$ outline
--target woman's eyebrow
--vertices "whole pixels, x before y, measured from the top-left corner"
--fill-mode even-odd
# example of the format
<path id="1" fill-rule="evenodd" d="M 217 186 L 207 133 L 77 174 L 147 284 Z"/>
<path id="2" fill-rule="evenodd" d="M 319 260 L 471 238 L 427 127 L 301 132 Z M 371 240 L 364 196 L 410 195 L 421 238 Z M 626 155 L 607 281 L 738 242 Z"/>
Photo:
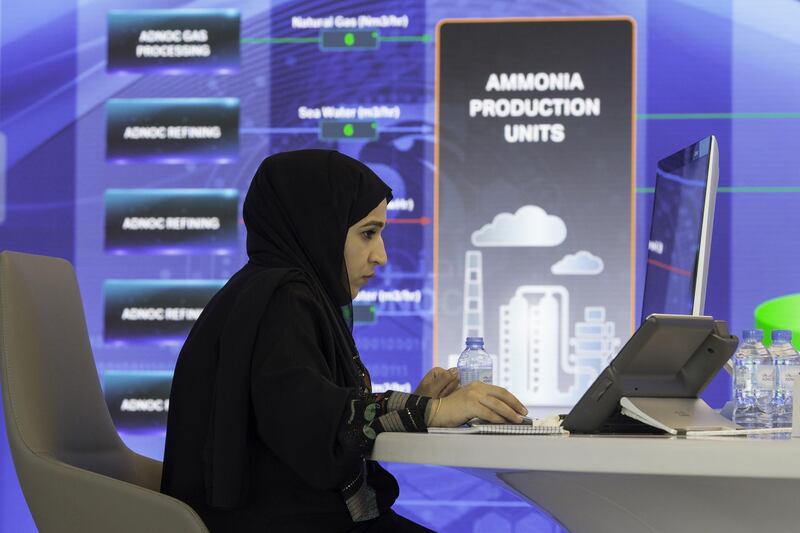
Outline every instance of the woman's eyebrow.
<path id="1" fill-rule="evenodd" d="M 362 224 L 361 227 L 371 226 L 372 225 L 380 227 L 384 227 L 385 225 L 386 224 L 382 221 L 378 220 L 370 220 L 372 221 L 367 221 Z"/>

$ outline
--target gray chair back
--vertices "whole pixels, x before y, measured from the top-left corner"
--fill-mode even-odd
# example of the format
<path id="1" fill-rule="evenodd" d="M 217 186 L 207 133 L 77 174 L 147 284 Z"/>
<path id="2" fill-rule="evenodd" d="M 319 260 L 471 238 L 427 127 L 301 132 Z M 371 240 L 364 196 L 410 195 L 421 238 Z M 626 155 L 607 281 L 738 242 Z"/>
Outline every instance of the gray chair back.
<path id="1" fill-rule="evenodd" d="M 71 264 L 63 259 L 3 251 L 0 255 L 0 372 L 2 379 L 2 397 L 8 438 L 15 467 L 27 504 L 40 531 L 76 532 L 208 532 L 199 516 L 183 502 L 160 493 L 161 463 L 135 453 L 126 447 L 116 432 L 102 393 L 91 349 L 76 276 Z"/>

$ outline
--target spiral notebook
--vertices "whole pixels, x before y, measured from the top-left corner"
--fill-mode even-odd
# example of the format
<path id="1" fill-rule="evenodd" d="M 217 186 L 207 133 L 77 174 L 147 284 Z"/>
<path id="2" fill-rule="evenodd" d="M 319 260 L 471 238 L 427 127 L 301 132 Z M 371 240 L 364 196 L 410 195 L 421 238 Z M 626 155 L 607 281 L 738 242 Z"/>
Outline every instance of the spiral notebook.
<path id="1" fill-rule="evenodd" d="M 570 434 L 561 425 L 562 418 L 559 414 L 541 419 L 529 419 L 525 422 L 518 424 L 494 424 L 478 419 L 474 419 L 462 426 L 452 428 L 446 427 L 428 427 L 428 433 L 453 434 L 490 434 L 513 435 L 543 435 Z"/>

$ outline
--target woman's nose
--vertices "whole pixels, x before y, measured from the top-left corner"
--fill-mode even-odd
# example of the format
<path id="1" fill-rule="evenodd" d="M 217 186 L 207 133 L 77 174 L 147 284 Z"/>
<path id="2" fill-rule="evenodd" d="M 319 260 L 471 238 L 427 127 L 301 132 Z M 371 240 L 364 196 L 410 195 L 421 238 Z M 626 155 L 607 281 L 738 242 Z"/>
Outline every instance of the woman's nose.
<path id="1" fill-rule="evenodd" d="M 373 263 L 382 266 L 388 262 L 388 258 L 382 238 L 375 251 L 374 250 L 371 258 Z"/>

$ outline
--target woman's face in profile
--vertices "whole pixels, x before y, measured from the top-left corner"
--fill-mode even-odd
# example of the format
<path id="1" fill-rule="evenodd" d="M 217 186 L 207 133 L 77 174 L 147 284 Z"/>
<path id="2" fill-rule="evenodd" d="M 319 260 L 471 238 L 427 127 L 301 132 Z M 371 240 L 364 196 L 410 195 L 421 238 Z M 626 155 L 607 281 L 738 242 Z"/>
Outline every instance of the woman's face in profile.
<path id="1" fill-rule="evenodd" d="M 350 287 L 351 298 L 355 298 L 359 291 L 375 273 L 375 267 L 385 265 L 388 260 L 382 237 L 382 232 L 386 225 L 387 201 L 385 199 L 367 215 L 349 228 L 345 244 L 344 255 Z"/>

